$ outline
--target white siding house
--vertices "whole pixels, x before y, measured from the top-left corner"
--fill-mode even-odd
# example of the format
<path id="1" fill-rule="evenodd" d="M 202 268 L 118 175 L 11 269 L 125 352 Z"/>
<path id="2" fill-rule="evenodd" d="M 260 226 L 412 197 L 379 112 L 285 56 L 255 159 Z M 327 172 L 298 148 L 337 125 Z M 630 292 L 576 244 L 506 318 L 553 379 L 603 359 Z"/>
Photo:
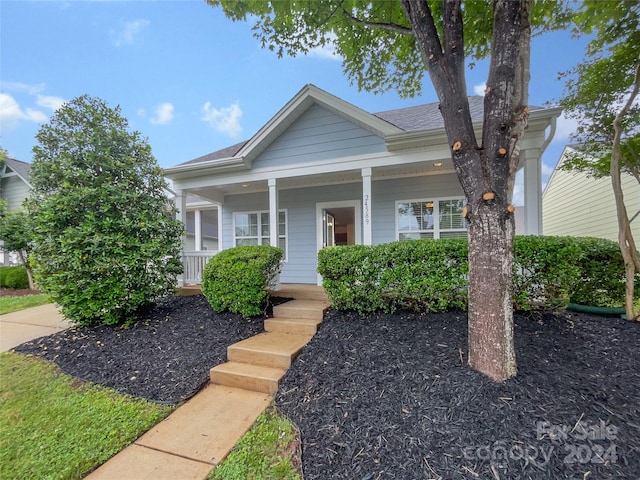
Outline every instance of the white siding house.
<path id="1" fill-rule="evenodd" d="M 610 177 L 597 179 L 590 177 L 585 173 L 568 172 L 560 169 L 568 155 L 575 151 L 575 147 L 566 146 L 556 167 L 543 193 L 543 235 L 591 236 L 617 241 L 618 229 L 615 201 Z M 629 175 L 623 175 L 622 180 L 624 199 L 630 217 L 640 210 L 640 188 L 636 180 Z M 631 222 L 633 237 L 640 240 L 640 215 Z"/>
<path id="2" fill-rule="evenodd" d="M 204 226 L 197 224 L 204 208 L 216 208 L 216 215 L 209 214 L 210 221 L 218 221 L 215 230 L 218 250 L 238 245 L 263 244 L 280 245 L 285 251 L 281 282 L 314 284 L 319 281 L 316 271 L 318 250 L 328 245 L 362 244 L 369 245 L 416 238 L 441 238 L 466 236 L 466 227 L 462 214 L 465 199 L 453 166 L 440 112 L 437 103 L 371 114 L 312 85 L 307 85 L 249 140 L 165 170 L 165 175 L 172 180 L 181 217 L 188 227 L 193 218 L 194 243 L 188 239 L 184 246 L 185 282 L 198 282 L 202 264 L 216 250 L 206 249 L 203 238 Z M 521 165 L 525 170 L 524 228 L 526 233 L 540 233 L 541 181 L 540 155 L 551 139 L 560 109 L 545 109 L 532 107 L 527 132 L 521 150 Z M 471 117 L 480 129 L 484 102 L 482 97 L 470 97 Z"/>

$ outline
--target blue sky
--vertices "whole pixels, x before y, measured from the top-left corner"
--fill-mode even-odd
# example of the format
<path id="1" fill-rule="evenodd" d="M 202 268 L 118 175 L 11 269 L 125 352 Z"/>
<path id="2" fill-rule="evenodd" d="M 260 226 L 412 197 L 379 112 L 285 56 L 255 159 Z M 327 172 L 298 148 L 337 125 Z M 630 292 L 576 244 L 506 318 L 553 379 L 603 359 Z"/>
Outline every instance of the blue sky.
<path id="1" fill-rule="evenodd" d="M 307 83 L 311 83 L 368 111 L 375 112 L 436 101 L 435 93 L 426 77 L 422 97 L 402 100 L 394 92 L 378 95 L 358 91 L 343 74 L 340 60 L 326 51 L 318 51 L 306 56 L 278 59 L 274 53 L 262 49 L 251 33 L 251 24 L 227 20 L 219 9 L 212 8 L 202 0 L 164 1 L 59 1 L 1 0 L 0 5 L 1 36 L 0 85 L 0 144 L 14 158 L 30 162 L 37 130 L 62 102 L 84 94 L 100 97 L 113 107 L 119 104 L 131 127 L 146 136 L 160 165 L 166 167 L 183 162 L 249 138 Z M 532 77 L 530 87 L 530 105 L 541 105 L 555 102 L 562 96 L 563 84 L 556 75 L 581 61 L 585 41 L 572 39 L 569 32 L 554 32 L 534 39 L 532 46 Z M 572 121 L 560 120 L 556 137 L 543 157 L 543 182 L 547 180 L 573 128 Z M 488 69 L 484 62 L 468 72 L 467 83 L 470 95 L 482 90 Z"/>

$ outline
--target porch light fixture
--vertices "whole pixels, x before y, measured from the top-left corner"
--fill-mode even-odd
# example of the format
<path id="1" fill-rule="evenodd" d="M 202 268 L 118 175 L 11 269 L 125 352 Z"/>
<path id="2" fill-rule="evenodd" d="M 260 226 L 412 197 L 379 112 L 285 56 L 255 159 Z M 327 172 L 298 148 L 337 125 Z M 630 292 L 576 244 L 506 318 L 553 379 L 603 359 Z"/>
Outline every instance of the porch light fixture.
<path id="1" fill-rule="evenodd" d="M 434 165 L 432 166 L 437 167 L 442 167 L 443 163 L 441 162 L 437 162 L 432 164 Z"/>
<path id="2" fill-rule="evenodd" d="M 250 185 L 248 183 L 244 183 L 240 185 L 242 186 L 240 187 L 244 188 L 248 188 Z"/>

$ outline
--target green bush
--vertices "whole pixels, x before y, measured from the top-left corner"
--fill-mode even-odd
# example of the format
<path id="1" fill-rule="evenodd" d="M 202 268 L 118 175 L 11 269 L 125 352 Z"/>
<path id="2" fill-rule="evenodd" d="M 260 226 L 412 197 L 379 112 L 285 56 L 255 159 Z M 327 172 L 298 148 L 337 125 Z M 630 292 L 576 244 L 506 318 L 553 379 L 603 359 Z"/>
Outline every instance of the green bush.
<path id="1" fill-rule="evenodd" d="M 227 249 L 222 251 L 210 259 L 205 266 L 202 276 L 202 290 L 209 303 L 216 312 L 228 311 L 241 314 L 246 318 L 260 314 L 265 306 L 268 296 L 266 289 L 279 272 L 283 251 L 278 248 L 265 245 L 261 246 L 243 246 Z"/>
<path id="2" fill-rule="evenodd" d="M 5 288 L 24 289 L 29 288 L 27 273 L 25 267 L 21 266 L 4 266 L 0 268 L 0 287 Z"/>
<path id="3" fill-rule="evenodd" d="M 467 309 L 468 265 L 467 243 L 465 239 L 442 239 L 391 243 L 374 246 L 350 246 L 325 248 L 318 253 L 318 270 L 323 278 L 323 284 L 335 309 L 354 310 L 362 314 L 378 310 L 391 311 L 402 308 L 423 312 L 435 312 L 458 308 Z M 624 269 L 620 253 L 615 243 L 603 240 L 569 237 L 517 236 L 514 241 L 513 286 L 513 305 L 515 310 L 525 311 L 540 310 L 562 310 L 570 301 L 600 306 L 620 305 L 624 296 Z"/>
<path id="4" fill-rule="evenodd" d="M 39 130 L 30 174 L 31 190 L 29 202 L 33 246 L 31 261 L 37 282 L 61 308 L 63 316 L 80 325 L 115 324 L 136 319 L 139 309 L 154 302 L 157 298 L 174 293 L 177 275 L 183 272 L 180 251 L 184 225 L 174 218 L 175 206 L 166 193 L 167 184 L 148 143 L 139 132 L 129 132 L 127 120 L 121 116 L 119 107 L 112 109 L 99 99 L 83 96 L 68 102 Z"/>
<path id="5" fill-rule="evenodd" d="M 618 244 L 613 241 L 596 238 L 587 237 L 574 239 L 580 251 L 579 264 L 581 272 L 581 277 L 571 296 L 571 303 L 601 307 L 619 307 L 624 305 L 625 289 L 625 282 L 624 261 Z M 640 297 L 640 273 L 636 273 L 634 298 Z"/>
<path id="6" fill-rule="evenodd" d="M 516 236 L 514 240 L 513 293 L 513 299 L 514 309 L 522 311 L 539 310 L 564 310 L 568 304 L 570 296 L 580 279 L 580 266 L 577 260 L 580 255 L 579 240 L 571 237 L 531 236 Z"/>
<path id="7" fill-rule="evenodd" d="M 323 277 L 323 285 L 335 308 L 355 310 L 362 314 L 378 310 L 389 311 L 405 308 L 423 312 L 436 312 L 454 308 L 467 308 L 466 290 L 468 269 L 466 240 L 461 239 L 442 239 L 392 243 L 374 246 L 349 246 L 325 248 L 318 253 L 318 271 Z"/>

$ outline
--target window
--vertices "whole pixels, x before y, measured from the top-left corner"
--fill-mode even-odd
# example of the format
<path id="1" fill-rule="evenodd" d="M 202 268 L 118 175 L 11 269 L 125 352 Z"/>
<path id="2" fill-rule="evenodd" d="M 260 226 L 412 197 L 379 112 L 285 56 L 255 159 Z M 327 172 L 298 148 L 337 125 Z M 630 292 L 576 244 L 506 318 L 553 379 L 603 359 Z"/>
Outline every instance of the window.
<path id="1" fill-rule="evenodd" d="M 397 227 L 397 240 L 452 238 L 467 238 L 467 229 L 462 213 L 465 202 L 463 198 L 450 198 L 448 199 L 418 200 L 400 201 L 396 203 Z"/>
<path id="2" fill-rule="evenodd" d="M 257 212 L 243 212 L 234 214 L 234 246 L 255 245 L 270 245 L 269 211 L 259 211 Z M 279 236 L 278 246 L 284 251 L 284 260 L 287 256 L 287 244 L 286 211 L 282 210 L 279 214 L 278 230 Z"/>

